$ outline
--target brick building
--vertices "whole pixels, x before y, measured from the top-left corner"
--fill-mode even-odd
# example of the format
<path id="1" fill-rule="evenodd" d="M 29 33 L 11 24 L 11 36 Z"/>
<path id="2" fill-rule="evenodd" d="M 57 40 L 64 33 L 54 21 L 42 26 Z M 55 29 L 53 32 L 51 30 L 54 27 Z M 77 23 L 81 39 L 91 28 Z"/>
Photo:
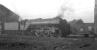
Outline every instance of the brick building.
<path id="1" fill-rule="evenodd" d="M 70 23 L 70 24 L 72 28 L 71 30 L 73 31 L 77 30 L 75 31 L 78 33 L 82 33 L 80 34 L 85 33 L 89 33 L 90 31 L 94 31 L 94 23 L 85 23 L 80 20 L 75 20 L 71 22 Z M 74 29 L 75 29 L 75 30 L 74 30 Z"/>
<path id="2" fill-rule="evenodd" d="M 0 4 L 0 31 L 2 32 L 4 30 L 8 29 L 6 30 L 12 30 L 17 29 L 18 26 L 19 16 L 15 13 L 6 7 L 4 5 Z M 6 31 L 4 31 L 4 32 L 5 32 Z"/>

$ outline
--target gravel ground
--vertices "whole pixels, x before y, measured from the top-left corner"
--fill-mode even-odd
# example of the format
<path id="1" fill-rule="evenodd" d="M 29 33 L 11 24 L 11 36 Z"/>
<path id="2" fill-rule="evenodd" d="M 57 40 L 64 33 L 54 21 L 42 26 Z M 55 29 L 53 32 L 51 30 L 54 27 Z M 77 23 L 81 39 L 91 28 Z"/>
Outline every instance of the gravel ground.
<path id="1" fill-rule="evenodd" d="M 81 46 L 81 42 L 76 41 L 71 41 L 73 42 L 72 45 L 65 45 L 61 47 L 60 46 L 55 48 L 57 49 L 55 50 L 97 50 L 97 40 L 94 41 L 90 43 L 88 43 L 90 41 L 86 41 L 85 43 L 87 43 L 87 44 L 82 44 Z M 37 47 L 33 46 L 35 47 L 32 46 L 36 44 L 30 45 L 22 45 L 24 44 L 18 45 L 12 45 L 0 44 L 0 50 L 46 50 L 46 48 L 42 46 L 43 47 L 39 46 L 38 46 L 38 49 L 36 49 Z M 85 40 L 81 40 L 83 41 Z M 84 43 L 85 42 L 82 42 L 83 43 Z M 57 41 L 58 41 L 58 40 L 57 39 Z M 68 42 L 68 41 L 67 40 L 67 42 Z"/>

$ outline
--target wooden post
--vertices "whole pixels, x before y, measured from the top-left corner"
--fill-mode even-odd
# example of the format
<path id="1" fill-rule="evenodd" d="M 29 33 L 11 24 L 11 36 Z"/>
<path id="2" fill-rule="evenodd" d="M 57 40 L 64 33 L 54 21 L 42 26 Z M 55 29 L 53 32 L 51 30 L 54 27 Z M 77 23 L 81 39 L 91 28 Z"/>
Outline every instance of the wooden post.
<path id="1" fill-rule="evenodd" d="M 1 19 L 1 28 L 2 26 L 1 30 L 1 34 L 5 33 L 4 32 L 4 26 L 5 20 L 5 16 L 2 16 Z"/>

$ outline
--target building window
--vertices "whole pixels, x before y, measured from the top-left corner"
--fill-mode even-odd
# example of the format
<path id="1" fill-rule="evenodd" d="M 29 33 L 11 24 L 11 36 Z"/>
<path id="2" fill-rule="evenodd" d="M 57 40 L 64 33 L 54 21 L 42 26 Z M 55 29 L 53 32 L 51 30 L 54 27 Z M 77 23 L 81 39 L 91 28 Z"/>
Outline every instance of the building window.
<path id="1" fill-rule="evenodd" d="M 91 31 L 92 30 L 92 26 L 88 26 L 88 31 Z"/>
<path id="2" fill-rule="evenodd" d="M 80 28 L 80 31 L 83 32 L 85 30 L 82 28 Z"/>

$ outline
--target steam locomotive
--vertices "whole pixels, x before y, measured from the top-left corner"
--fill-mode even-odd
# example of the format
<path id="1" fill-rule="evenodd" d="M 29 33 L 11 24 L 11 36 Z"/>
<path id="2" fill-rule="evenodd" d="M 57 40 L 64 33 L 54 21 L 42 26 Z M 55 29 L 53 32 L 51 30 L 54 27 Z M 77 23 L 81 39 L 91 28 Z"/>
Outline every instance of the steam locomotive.
<path id="1" fill-rule="evenodd" d="M 36 33 L 36 37 L 37 36 L 40 36 L 37 34 L 40 34 L 42 36 L 47 36 L 51 37 L 49 36 L 58 37 L 64 37 L 69 34 L 70 34 L 70 27 L 68 23 L 64 20 L 62 21 L 59 19 L 39 19 L 35 21 L 31 21 L 31 24 L 27 27 L 26 31 L 31 32 L 29 33 L 33 32 L 32 33 Z M 35 35 L 35 34 L 34 34 L 34 35 Z"/>

